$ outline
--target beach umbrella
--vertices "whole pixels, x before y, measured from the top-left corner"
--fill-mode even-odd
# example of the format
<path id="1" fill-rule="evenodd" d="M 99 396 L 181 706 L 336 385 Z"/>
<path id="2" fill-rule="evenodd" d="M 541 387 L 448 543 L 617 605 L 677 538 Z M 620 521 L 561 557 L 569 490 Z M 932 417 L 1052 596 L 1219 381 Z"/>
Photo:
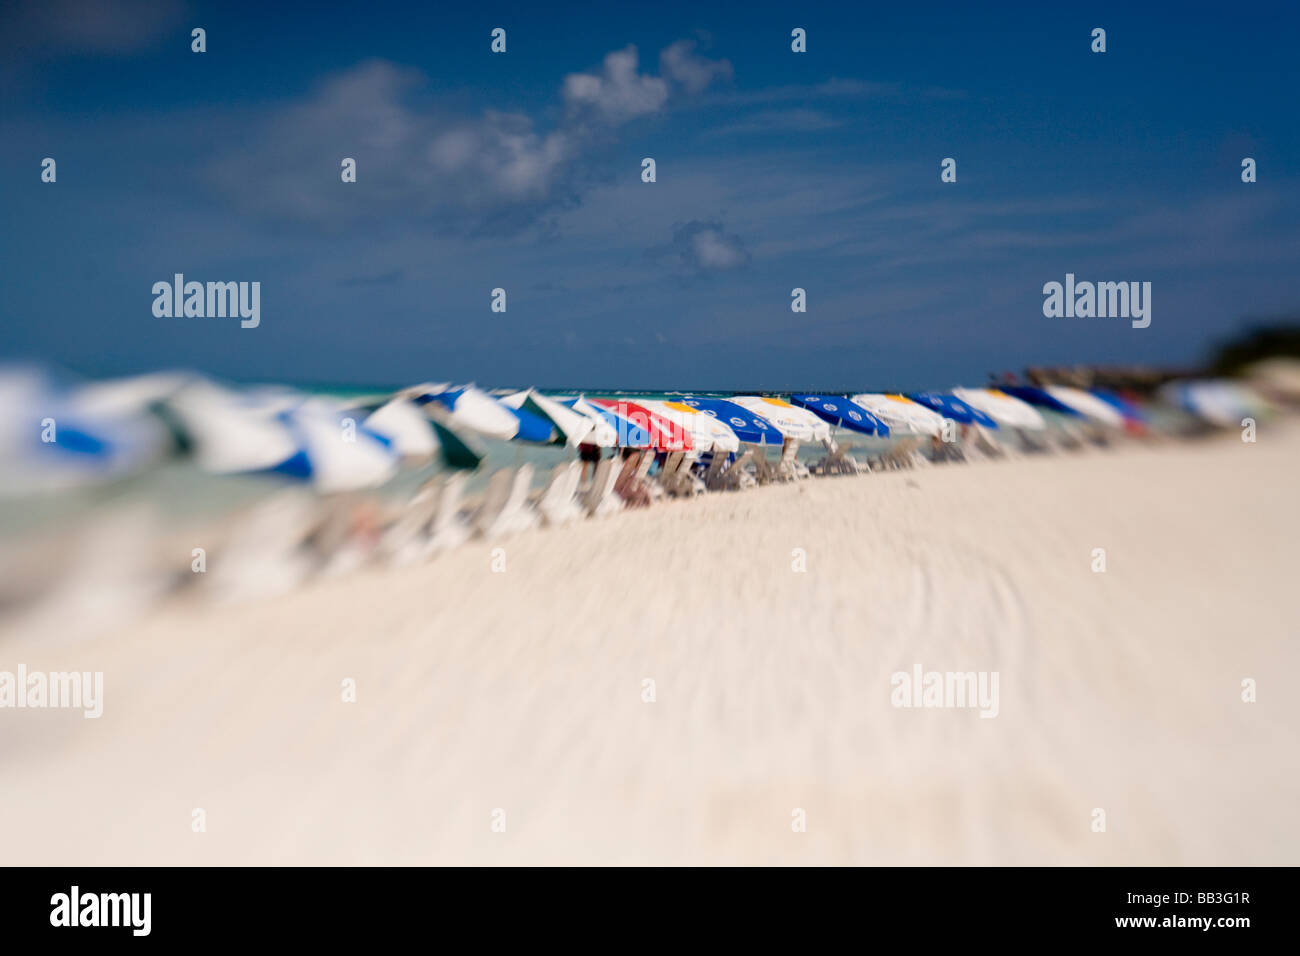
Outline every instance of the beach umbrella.
<path id="1" fill-rule="evenodd" d="M 722 422 L 736 435 L 740 442 L 748 444 L 782 444 L 784 437 L 776 426 L 766 418 L 726 399 L 690 396 L 684 396 L 680 402 Z"/>
<path id="2" fill-rule="evenodd" d="M 179 390 L 167 400 L 167 408 L 181 427 L 198 467 L 217 474 L 272 474 L 306 482 L 322 493 L 375 487 L 387 481 L 397 470 L 399 454 L 390 440 L 368 428 L 338 406 L 323 399 L 307 399 L 286 389 L 259 389 L 240 394 L 200 380 Z"/>
<path id="3" fill-rule="evenodd" d="M 1092 388 L 1091 393 L 1117 410 L 1129 424 L 1135 423 L 1141 424 L 1146 422 L 1147 416 L 1137 403 L 1111 390 L 1099 388 Z"/>
<path id="4" fill-rule="evenodd" d="M 145 470 L 161 459 L 170 447 L 168 428 L 144 408 L 123 402 L 99 408 L 91 391 L 59 389 L 40 368 L 15 368 L 0 370 L 0 483 L 0 494 L 17 495 L 51 491 L 122 478 Z"/>
<path id="5" fill-rule="evenodd" d="M 177 372 L 160 372 L 85 384 L 76 389 L 77 400 L 87 407 L 92 407 L 102 414 L 113 416 L 127 415 L 143 417 L 198 376 L 191 373 Z"/>
<path id="6" fill-rule="evenodd" d="M 299 443 L 277 416 L 283 409 L 199 379 L 168 398 L 167 407 L 181 429 L 196 463 L 203 470 L 218 474 L 231 474 L 274 471 L 283 467 L 293 471 L 290 465 L 301 450 Z M 297 477 L 305 477 L 308 471 L 300 460 Z"/>
<path id="7" fill-rule="evenodd" d="M 1003 426 L 1014 428 L 1037 430 L 1046 429 L 1047 423 L 1040 413 L 1026 402 L 993 388 L 953 388 L 953 394 L 967 404 L 980 410 Z"/>
<path id="8" fill-rule="evenodd" d="M 567 409 L 592 423 L 592 429 L 583 439 L 582 444 L 588 444 L 600 447 L 618 447 L 619 437 L 616 421 L 604 410 L 591 405 L 584 397 L 575 398 L 554 398 L 554 402 L 563 408 Z"/>
<path id="9" fill-rule="evenodd" d="M 499 397 L 502 403 L 515 410 L 525 410 L 551 423 L 555 432 L 555 443 L 576 446 L 583 443 L 610 446 L 616 442 L 616 438 L 610 437 L 608 441 L 599 441 L 602 436 L 592 435 L 597 430 L 598 420 L 582 414 L 556 400 L 542 394 L 534 389 L 527 389 Z"/>
<path id="10" fill-rule="evenodd" d="M 740 440 L 732 429 L 720 420 L 682 402 L 662 400 L 638 399 L 638 403 L 644 406 L 654 413 L 679 425 L 689 433 L 695 450 L 701 452 L 707 451 L 734 452 L 739 450 Z"/>
<path id="11" fill-rule="evenodd" d="M 690 433 L 680 425 L 655 413 L 637 402 L 626 399 L 589 399 L 592 404 L 602 407 L 648 432 L 650 440 L 650 447 L 658 451 L 688 451 L 694 449 Z"/>
<path id="12" fill-rule="evenodd" d="M 1098 388 L 1094 388 L 1089 391 L 1100 400 L 1105 402 L 1117 411 L 1122 417 L 1126 431 L 1135 435 L 1145 435 L 1148 430 L 1148 418 L 1146 414 L 1135 402 L 1113 391 Z"/>
<path id="13" fill-rule="evenodd" d="M 830 426 L 816 415 L 806 409 L 798 408 L 782 399 L 760 396 L 733 396 L 730 401 L 762 416 L 777 427 L 785 437 L 799 441 L 812 441 L 830 437 Z"/>
<path id="14" fill-rule="evenodd" d="M 378 487 L 391 479 L 398 470 L 399 454 L 386 437 L 370 430 L 334 405 L 322 400 L 309 399 L 292 409 L 280 412 L 277 416 L 301 447 L 294 459 L 298 463 L 284 472 L 295 473 L 302 464 L 306 466 L 306 476 L 317 492 L 332 493 Z"/>
<path id="15" fill-rule="evenodd" d="M 1050 385 L 1045 388 L 1051 396 L 1071 408 L 1084 417 L 1109 427 L 1124 428 L 1125 418 L 1113 405 L 1084 390 L 1068 386 Z"/>
<path id="16" fill-rule="evenodd" d="M 420 385 L 403 391 L 400 395 L 411 398 L 418 406 L 436 404 L 448 413 L 451 426 L 467 429 L 494 438 L 549 444 L 555 438 L 555 429 L 549 421 L 529 411 L 512 408 L 486 392 L 471 385 L 452 387 L 444 385 Z"/>
<path id="17" fill-rule="evenodd" d="M 998 428 L 997 422 L 991 417 L 955 395 L 941 392 L 915 392 L 906 394 L 911 400 L 939 414 L 960 424 L 969 425 L 973 424 L 992 429 Z"/>
<path id="18" fill-rule="evenodd" d="M 1071 417 L 1083 417 L 1082 414 L 1041 388 L 1033 386 L 1017 385 L 1002 385 L 998 388 L 1003 392 L 1038 408 L 1044 408 Z"/>
<path id="19" fill-rule="evenodd" d="M 438 452 L 440 444 L 432 422 L 420 407 L 406 399 L 395 397 L 372 411 L 359 409 L 365 416 L 363 423 L 368 430 L 384 437 L 401 458 L 416 461 L 429 461 Z"/>
<path id="20" fill-rule="evenodd" d="M 401 458 L 413 463 L 427 462 L 436 456 L 446 468 L 475 470 L 485 454 L 467 438 L 459 433 L 448 423 L 449 416 L 432 404 L 421 407 L 406 398 L 393 398 L 372 409 L 366 406 L 355 410 L 366 416 L 362 423 L 367 430 L 385 438 Z"/>
<path id="21" fill-rule="evenodd" d="M 860 393 L 851 397 L 854 402 L 887 424 L 896 438 L 900 434 L 941 436 L 945 426 L 945 417 L 897 393 Z"/>
<path id="22" fill-rule="evenodd" d="M 1172 404 L 1184 409 L 1211 424 L 1221 427 L 1238 427 L 1244 418 L 1257 417 L 1267 412 L 1267 408 L 1258 397 L 1239 384 L 1225 380 L 1172 381 L 1160 389 L 1160 395 Z"/>
<path id="23" fill-rule="evenodd" d="M 794 394 L 790 400 L 792 404 L 807 409 L 833 426 L 838 426 L 866 434 L 887 437 L 890 433 L 888 425 L 844 396 L 825 396 L 805 394 Z"/>
<path id="24" fill-rule="evenodd" d="M 616 447 L 649 448 L 653 444 L 649 429 L 619 415 L 614 411 L 582 396 L 574 399 L 564 400 L 561 403 L 580 413 L 592 418 L 598 422 L 598 429 L 602 426 L 614 435 L 612 443 L 601 447 Z"/>

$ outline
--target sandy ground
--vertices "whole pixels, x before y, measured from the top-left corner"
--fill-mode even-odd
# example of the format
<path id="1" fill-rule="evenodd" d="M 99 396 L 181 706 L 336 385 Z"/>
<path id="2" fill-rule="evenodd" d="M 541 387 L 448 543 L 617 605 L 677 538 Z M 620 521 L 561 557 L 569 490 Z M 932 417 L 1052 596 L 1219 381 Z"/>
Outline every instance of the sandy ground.
<path id="1" fill-rule="evenodd" d="M 505 573 L 492 572 L 491 542 L 476 542 L 417 567 L 363 572 L 262 603 L 218 609 L 173 603 L 121 634 L 51 646 L 17 638 L 0 644 L 0 669 L 103 670 L 106 708 L 98 721 L 67 711 L 0 710 L 0 860 L 28 864 L 601 863 L 624 864 L 1295 864 L 1300 862 L 1300 729 L 1298 577 L 1300 433 L 1277 429 L 1250 446 L 1234 439 L 808 482 L 698 500 L 505 540 Z M 923 669 L 999 673 L 999 713 L 892 707 L 890 675 Z M 1257 680 L 1257 703 L 1242 702 L 1242 679 Z M 1107 571 L 1093 573 L 1093 548 L 1106 548 Z M 356 703 L 342 701 L 342 681 L 356 680 Z M 193 809 L 204 809 L 206 832 L 193 832 Z M 1105 810 L 1105 832 L 1093 832 L 1096 809 Z M 791 569 L 803 548 L 806 572 Z"/>

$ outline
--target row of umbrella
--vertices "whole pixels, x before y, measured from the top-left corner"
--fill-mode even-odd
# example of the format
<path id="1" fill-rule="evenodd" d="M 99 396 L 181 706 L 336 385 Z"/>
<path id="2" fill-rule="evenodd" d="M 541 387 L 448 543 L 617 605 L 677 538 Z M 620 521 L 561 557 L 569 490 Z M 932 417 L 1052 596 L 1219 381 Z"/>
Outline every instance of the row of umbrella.
<path id="1" fill-rule="evenodd" d="M 0 405 L 19 412 L 0 421 L 0 448 L 7 452 L 0 473 L 0 493 L 22 493 L 118 477 L 146 467 L 180 447 L 204 470 L 219 474 L 276 474 L 303 481 L 326 493 L 383 485 L 405 464 L 439 461 L 448 468 L 476 468 L 483 456 L 472 435 L 526 443 L 732 454 L 743 444 L 767 445 L 830 439 L 832 427 L 883 438 L 893 435 L 942 435 L 949 422 L 989 429 L 1037 430 L 1048 427 L 1047 415 L 1063 416 L 1115 428 L 1141 427 L 1143 412 L 1131 402 L 1107 390 L 1049 386 L 1007 385 L 996 388 L 957 388 L 949 392 L 863 393 L 850 396 L 797 393 L 786 399 L 754 395 L 719 397 L 687 395 L 672 399 L 548 396 L 534 389 L 494 394 L 469 384 L 425 383 L 369 400 L 342 401 L 280 388 L 231 389 L 194 374 L 159 374 L 60 390 L 39 370 L 0 372 Z M 1166 399 L 1219 425 L 1254 409 L 1245 389 L 1222 381 L 1170 385 Z"/>

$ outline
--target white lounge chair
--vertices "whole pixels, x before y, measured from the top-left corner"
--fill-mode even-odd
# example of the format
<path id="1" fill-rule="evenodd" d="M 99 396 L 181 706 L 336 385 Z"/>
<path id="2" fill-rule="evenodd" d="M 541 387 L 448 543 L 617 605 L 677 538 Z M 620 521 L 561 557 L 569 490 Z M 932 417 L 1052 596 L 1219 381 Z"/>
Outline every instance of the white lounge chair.
<path id="1" fill-rule="evenodd" d="M 319 569 L 318 559 L 307 546 L 307 541 L 317 526 L 319 518 L 316 503 L 308 493 L 297 488 L 283 490 L 258 503 L 233 522 L 233 528 L 224 545 L 208 555 L 207 585 L 214 600 L 225 604 L 272 596 L 288 592 L 302 583 Z"/>
<path id="2" fill-rule="evenodd" d="M 809 469 L 802 463 L 798 461 L 797 454 L 800 442 L 793 439 L 786 439 L 783 444 L 781 456 L 773 470 L 778 480 L 789 481 L 807 479 L 810 475 Z"/>
<path id="3" fill-rule="evenodd" d="M 752 451 L 750 460 L 754 466 L 756 480 L 758 484 L 763 485 L 783 480 L 766 456 L 765 450 L 759 446 Z"/>
<path id="4" fill-rule="evenodd" d="M 668 454 L 657 478 L 659 485 L 670 495 L 678 497 L 691 496 L 706 491 L 705 484 L 690 471 L 693 461 L 685 452 L 673 452 Z"/>
<path id="5" fill-rule="evenodd" d="M 721 475 L 720 482 L 720 487 L 730 490 L 741 490 L 755 487 L 759 483 L 756 474 L 751 473 L 748 466 L 754 463 L 755 457 L 762 454 L 761 449 L 755 445 L 743 446 L 743 451 L 730 465 L 726 466 Z"/>
<path id="6" fill-rule="evenodd" d="M 421 486 L 403 508 L 397 517 L 384 532 L 379 545 L 379 552 L 387 560 L 396 565 L 412 564 L 428 553 L 429 534 L 440 496 L 440 488 L 435 480 L 429 480 Z"/>
<path id="7" fill-rule="evenodd" d="M 811 469 L 812 472 L 821 475 L 857 475 L 863 468 L 851 455 L 832 438 L 825 438 L 823 444 L 827 451 L 827 455 Z"/>
<path id="8" fill-rule="evenodd" d="M 714 450 L 710 455 L 703 476 L 703 482 L 708 490 L 717 490 L 723 488 L 723 475 L 729 464 L 730 453 Z"/>
<path id="9" fill-rule="evenodd" d="M 964 443 L 979 456 L 987 458 L 1009 458 L 1015 456 L 1015 451 L 1005 443 L 991 430 L 979 425 L 970 425 L 963 439 Z"/>
<path id="10" fill-rule="evenodd" d="M 667 453 L 665 460 L 656 477 L 657 482 L 665 492 L 671 495 L 676 495 L 676 484 L 684 453 L 679 451 Z"/>
<path id="11" fill-rule="evenodd" d="M 698 459 L 689 453 L 685 453 L 679 464 L 676 473 L 676 479 L 677 495 L 684 497 L 692 497 L 706 493 L 707 488 L 703 480 L 693 472 L 693 466 Z"/>
<path id="12" fill-rule="evenodd" d="M 492 478 L 482 507 L 475 517 L 475 526 L 481 536 L 492 538 L 525 530 L 537 524 L 538 515 L 526 506 L 535 467 L 526 462 L 511 474 L 510 469 L 500 469 Z"/>
<path id="13" fill-rule="evenodd" d="M 580 463 L 575 461 L 565 465 L 558 465 L 553 469 L 550 482 L 538 501 L 536 509 L 542 520 L 548 526 L 561 526 L 582 517 L 583 512 L 576 500 L 576 492 L 580 477 Z"/>
<path id="14" fill-rule="evenodd" d="M 658 497 L 662 497 L 664 491 L 656 486 L 652 489 L 651 484 L 645 479 L 653 459 L 653 454 L 649 451 L 639 451 L 624 459 L 613 487 L 626 505 L 634 506 L 650 504 L 658 491 Z"/>
<path id="15" fill-rule="evenodd" d="M 458 471 L 442 482 L 438 490 L 436 511 L 432 520 L 426 550 L 433 551 L 457 547 L 470 537 L 472 530 L 460 515 L 461 501 L 466 473 Z"/>
<path id="16" fill-rule="evenodd" d="M 921 453 L 922 436 L 912 435 L 905 435 L 896 440 L 893 446 L 881 454 L 877 461 L 882 468 L 894 469 L 922 467 L 930 464 L 929 460 Z"/>
<path id="17" fill-rule="evenodd" d="M 615 490 L 615 484 L 621 472 L 616 468 L 617 460 L 613 458 L 604 458 L 597 464 L 592 481 L 583 504 L 584 509 L 589 516 L 600 517 L 622 510 L 623 502 Z"/>

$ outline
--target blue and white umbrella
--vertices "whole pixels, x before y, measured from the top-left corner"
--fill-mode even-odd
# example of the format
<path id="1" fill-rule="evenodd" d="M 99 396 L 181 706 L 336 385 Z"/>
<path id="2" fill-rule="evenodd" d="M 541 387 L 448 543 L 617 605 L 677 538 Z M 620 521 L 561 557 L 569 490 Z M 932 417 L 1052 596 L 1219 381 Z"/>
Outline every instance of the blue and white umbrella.
<path id="1" fill-rule="evenodd" d="M 1084 416 L 1069 405 L 1061 401 L 1045 390 L 1034 386 L 1020 385 L 998 385 L 999 390 L 1033 406 L 1047 409 L 1072 418 L 1083 418 Z"/>
<path id="2" fill-rule="evenodd" d="M 395 475 L 399 466 L 399 454 L 389 439 L 367 428 L 353 416 L 318 400 L 308 400 L 295 408 L 281 413 L 277 417 L 288 429 L 300 446 L 293 460 L 306 465 L 306 476 L 318 492 L 329 493 L 379 487 Z"/>
<path id="3" fill-rule="evenodd" d="M 945 420 L 943 416 L 899 393 L 860 393 L 851 397 L 853 401 L 888 425 L 895 437 L 901 435 L 919 435 L 942 436 L 945 426 Z"/>
<path id="4" fill-rule="evenodd" d="M 206 382 L 197 382 L 178 391 L 168 401 L 168 407 L 182 428 L 198 466 L 216 474 L 272 474 L 306 482 L 322 493 L 381 486 L 396 473 L 401 455 L 390 439 L 365 427 L 362 411 L 347 412 L 322 399 L 308 399 L 288 390 L 256 390 L 245 393 L 234 392 Z"/>
<path id="5" fill-rule="evenodd" d="M 507 440 L 516 440 L 546 444 L 556 439 L 555 427 L 547 420 L 527 410 L 512 408 L 486 392 L 473 386 L 421 385 L 398 393 L 419 405 L 436 404 L 448 413 L 450 424 L 491 437 Z"/>
<path id="6" fill-rule="evenodd" d="M 1193 380 L 1171 382 L 1161 387 L 1159 393 L 1162 398 L 1213 425 L 1221 427 L 1239 427 L 1244 418 L 1256 418 L 1268 413 L 1268 406 L 1252 391 L 1239 383 L 1226 380 Z"/>
<path id="7" fill-rule="evenodd" d="M 888 437 L 890 433 L 888 425 L 846 397 L 803 394 L 791 395 L 790 403 L 809 410 L 830 424 L 865 434 Z"/>
<path id="8" fill-rule="evenodd" d="M 599 446 L 610 447 L 616 444 L 616 439 L 607 429 L 598 429 L 598 424 L 601 420 L 583 414 L 557 400 L 530 388 L 503 396 L 499 400 L 512 409 L 526 411 L 551 423 L 554 428 L 554 443 L 575 446 L 582 444 L 594 444 Z"/>
<path id="9" fill-rule="evenodd" d="M 1047 428 L 1047 422 L 1035 408 L 1022 400 L 994 388 L 954 388 L 953 393 L 965 403 L 980 410 L 1003 426 L 1018 429 L 1041 430 Z"/>
<path id="10" fill-rule="evenodd" d="M 1091 388 L 1091 393 L 1117 410 L 1128 423 L 1145 423 L 1148 417 L 1144 411 L 1135 404 L 1117 393 L 1107 389 L 1097 388 Z"/>
<path id="11" fill-rule="evenodd" d="M 440 443 L 432 422 L 420 407 L 407 399 L 393 398 L 373 410 L 366 408 L 357 409 L 358 414 L 364 416 L 363 424 L 366 429 L 387 439 L 394 451 L 403 458 L 415 462 L 424 462 L 432 459 L 439 449 Z"/>
<path id="12" fill-rule="evenodd" d="M 594 421 L 602 441 L 593 443 L 606 447 L 650 448 L 653 444 L 653 439 L 648 429 L 627 417 L 619 414 L 614 410 L 587 400 L 582 395 L 576 398 L 564 400 L 560 403 L 571 409 L 590 418 Z M 614 440 L 608 444 L 603 443 L 611 436 Z"/>
<path id="13" fill-rule="evenodd" d="M 907 397 L 939 414 L 960 424 L 968 425 L 973 424 L 992 429 L 999 428 L 997 420 L 955 395 L 941 392 L 907 392 Z"/>
<path id="14" fill-rule="evenodd" d="M 697 409 L 702 413 L 716 418 L 728 426 L 742 443 L 751 444 L 782 444 L 784 440 L 783 434 L 772 422 L 760 415 L 726 399 L 688 396 L 680 399 L 681 403 Z"/>
<path id="15" fill-rule="evenodd" d="M 788 439 L 799 441 L 813 441 L 830 438 L 830 426 L 810 411 L 795 406 L 781 399 L 769 396 L 747 395 L 732 396 L 731 401 L 761 416 L 774 425 Z"/>
<path id="16" fill-rule="evenodd" d="M 1125 421 L 1124 416 L 1115 406 L 1092 393 L 1081 389 L 1068 386 L 1050 385 L 1046 389 L 1051 396 L 1074 410 L 1083 417 L 1108 427 L 1123 428 Z"/>
<path id="17" fill-rule="evenodd" d="M 95 395 L 84 389 L 69 391 L 57 389 L 41 370 L 29 368 L 10 368 L 0 373 L 0 494 L 17 495 L 57 490 L 121 478 L 141 471 L 157 462 L 169 449 L 168 429 L 143 406 L 132 402 L 98 402 Z"/>

